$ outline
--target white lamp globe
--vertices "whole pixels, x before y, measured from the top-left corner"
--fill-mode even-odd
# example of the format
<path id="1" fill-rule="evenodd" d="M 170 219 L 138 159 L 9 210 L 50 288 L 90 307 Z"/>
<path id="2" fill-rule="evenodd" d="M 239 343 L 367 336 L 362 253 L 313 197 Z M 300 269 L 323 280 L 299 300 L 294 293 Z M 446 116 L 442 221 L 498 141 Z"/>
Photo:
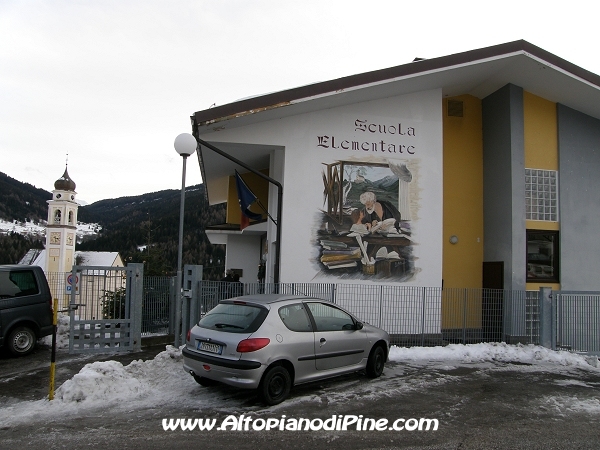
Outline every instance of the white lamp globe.
<path id="1" fill-rule="evenodd" d="M 196 151 L 197 143 L 196 139 L 192 135 L 188 133 L 182 133 L 175 138 L 174 145 L 175 150 L 182 156 L 190 156 Z"/>

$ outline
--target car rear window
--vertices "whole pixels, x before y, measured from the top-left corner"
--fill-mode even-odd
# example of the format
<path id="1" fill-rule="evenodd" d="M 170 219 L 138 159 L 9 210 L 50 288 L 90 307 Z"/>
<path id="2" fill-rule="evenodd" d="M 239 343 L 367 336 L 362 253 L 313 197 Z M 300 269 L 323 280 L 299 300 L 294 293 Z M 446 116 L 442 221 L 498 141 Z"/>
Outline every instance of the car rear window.
<path id="1" fill-rule="evenodd" d="M 27 270 L 12 270 L 10 271 L 4 271 L 0 272 L 0 298 L 9 298 L 39 294 L 38 286 L 33 271 Z"/>
<path id="2" fill-rule="evenodd" d="M 216 330 L 234 333 L 251 333 L 257 330 L 263 322 L 269 312 L 266 308 L 254 305 L 234 303 L 220 303 L 203 317 L 198 324 L 201 327 Z"/>

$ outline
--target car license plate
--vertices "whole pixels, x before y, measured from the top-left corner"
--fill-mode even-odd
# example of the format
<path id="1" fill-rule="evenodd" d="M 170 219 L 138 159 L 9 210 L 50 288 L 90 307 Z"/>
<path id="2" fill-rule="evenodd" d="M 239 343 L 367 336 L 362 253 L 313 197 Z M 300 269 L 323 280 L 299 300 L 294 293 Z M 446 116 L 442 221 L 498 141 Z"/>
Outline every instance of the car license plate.
<path id="1" fill-rule="evenodd" d="M 200 350 L 212 353 L 218 354 L 222 354 L 222 347 L 221 345 L 200 341 L 199 343 L 198 341 L 197 349 Z"/>

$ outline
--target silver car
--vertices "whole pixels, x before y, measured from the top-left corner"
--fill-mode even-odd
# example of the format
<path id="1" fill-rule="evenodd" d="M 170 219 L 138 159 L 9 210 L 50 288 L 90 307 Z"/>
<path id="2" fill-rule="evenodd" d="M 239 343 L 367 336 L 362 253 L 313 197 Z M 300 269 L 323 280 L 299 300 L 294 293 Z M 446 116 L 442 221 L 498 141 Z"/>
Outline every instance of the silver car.
<path id="1" fill-rule="evenodd" d="M 382 374 L 389 350 L 389 336 L 387 332 L 362 322 L 340 307 L 319 299 L 288 295 L 251 295 L 224 300 L 206 314 L 187 334 L 186 344 L 183 350 L 184 369 L 190 373 L 199 384 L 208 386 L 217 382 L 248 389 L 258 389 L 259 395 L 266 404 L 275 405 L 286 399 L 292 386 L 356 371 L 365 370 L 369 377 L 376 378 Z"/>

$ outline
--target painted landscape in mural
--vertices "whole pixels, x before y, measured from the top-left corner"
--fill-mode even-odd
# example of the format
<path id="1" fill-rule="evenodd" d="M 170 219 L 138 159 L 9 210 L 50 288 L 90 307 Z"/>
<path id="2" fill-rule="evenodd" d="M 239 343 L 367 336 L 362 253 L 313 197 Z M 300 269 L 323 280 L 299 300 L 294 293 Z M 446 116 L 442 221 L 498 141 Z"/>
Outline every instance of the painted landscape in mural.
<path id="1" fill-rule="evenodd" d="M 411 192 L 416 182 L 406 161 L 383 159 L 379 162 L 365 161 L 338 161 L 331 163 L 323 163 L 322 175 L 324 187 L 323 203 L 317 214 L 314 244 L 318 252 L 315 262 L 319 269 L 319 276 L 330 276 L 350 279 L 406 281 L 412 278 L 415 272 L 413 248 L 416 244 L 413 237 L 411 206 Z"/>

